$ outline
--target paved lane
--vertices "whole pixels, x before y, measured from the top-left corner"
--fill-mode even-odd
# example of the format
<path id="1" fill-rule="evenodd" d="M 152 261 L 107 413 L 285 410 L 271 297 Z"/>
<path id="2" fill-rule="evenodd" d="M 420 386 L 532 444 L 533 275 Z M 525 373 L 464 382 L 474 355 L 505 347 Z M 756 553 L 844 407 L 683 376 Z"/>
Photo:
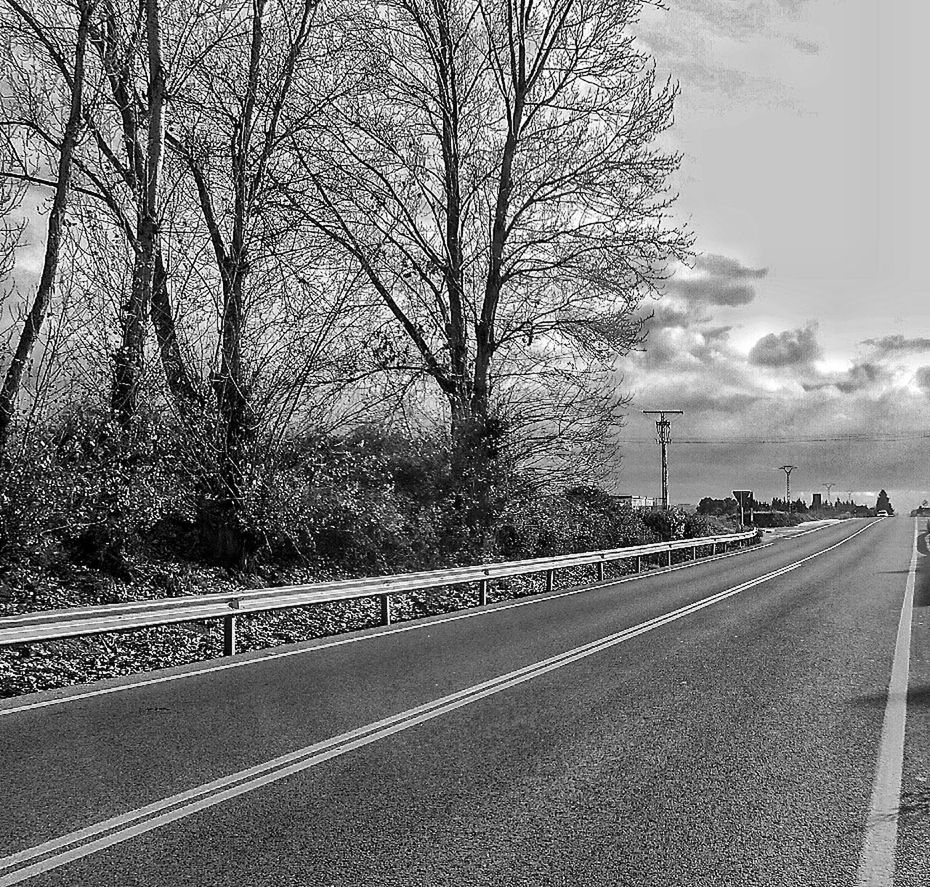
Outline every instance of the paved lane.
<path id="1" fill-rule="evenodd" d="M 651 631 L 313 767 L 39 876 L 34 884 L 513 884 L 850 884 L 854 879 L 883 711 L 869 700 L 885 693 L 913 532 L 910 520 L 883 522 L 796 569 Z M 9 853 L 564 652 L 784 567 L 833 545 L 864 527 L 853 521 L 737 557 L 591 591 L 375 637 L 337 646 L 314 645 L 297 655 L 0 717 L 9 806 L 0 823 Z"/>

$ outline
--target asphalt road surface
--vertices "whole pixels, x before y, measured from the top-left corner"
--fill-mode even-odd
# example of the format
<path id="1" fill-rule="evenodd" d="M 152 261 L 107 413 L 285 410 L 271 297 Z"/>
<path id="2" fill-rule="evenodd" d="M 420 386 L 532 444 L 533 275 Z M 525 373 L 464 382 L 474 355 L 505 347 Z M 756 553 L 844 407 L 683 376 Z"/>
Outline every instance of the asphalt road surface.
<path id="1" fill-rule="evenodd" d="M 910 518 L 838 523 L 731 556 L 575 593 L 557 593 L 246 656 L 3 702 L 0 717 L 0 885 L 288 885 L 716 885 L 913 887 L 930 884 L 930 620 L 930 575 L 923 572 L 926 541 Z"/>

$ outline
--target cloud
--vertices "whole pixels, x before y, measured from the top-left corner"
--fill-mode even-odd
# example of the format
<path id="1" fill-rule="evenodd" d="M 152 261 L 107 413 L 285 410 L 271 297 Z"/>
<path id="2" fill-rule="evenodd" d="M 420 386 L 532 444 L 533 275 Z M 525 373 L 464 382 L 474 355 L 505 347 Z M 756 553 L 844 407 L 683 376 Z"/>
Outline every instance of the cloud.
<path id="1" fill-rule="evenodd" d="M 695 319 L 693 311 L 689 308 L 674 304 L 666 299 L 662 299 L 652 310 L 652 317 L 649 322 L 651 328 L 686 327 Z"/>
<path id="2" fill-rule="evenodd" d="M 814 0 L 738 0 L 738 2 L 725 5 L 716 0 L 678 0 L 678 5 L 692 11 L 701 17 L 714 29 L 736 39 L 747 40 L 760 33 L 771 33 L 777 30 L 779 25 L 786 21 L 795 21 L 800 18 L 805 7 Z"/>
<path id="3" fill-rule="evenodd" d="M 810 324 L 803 328 L 768 334 L 757 341 L 749 353 L 749 362 L 758 366 L 784 367 L 808 364 L 823 355 L 817 339 L 817 324 Z"/>
<path id="4" fill-rule="evenodd" d="M 821 46 L 815 42 L 809 41 L 799 37 L 794 37 L 791 42 L 794 47 L 799 51 L 807 55 L 815 55 L 819 54 L 821 50 Z"/>
<path id="5" fill-rule="evenodd" d="M 715 327 L 707 328 L 701 330 L 704 340 L 709 343 L 721 342 L 727 340 L 733 327 L 729 325 L 724 325 Z"/>
<path id="6" fill-rule="evenodd" d="M 739 280 L 746 279 L 760 279 L 766 276 L 768 272 L 767 268 L 758 269 L 749 267 L 730 257 L 717 254 L 705 254 L 698 257 L 695 262 L 695 269 L 702 271 L 714 277 Z"/>
<path id="7" fill-rule="evenodd" d="M 835 382 L 837 389 L 845 394 L 849 394 L 862 391 L 884 385 L 892 380 L 892 375 L 886 368 L 876 363 L 865 362 L 854 365 L 846 374 L 846 378 Z"/>
<path id="8" fill-rule="evenodd" d="M 678 287 L 678 291 L 688 299 L 713 305 L 734 307 L 749 304 L 755 297 L 755 289 L 751 284 L 730 282 L 714 278 L 698 278 L 700 279 L 682 281 Z"/>
<path id="9" fill-rule="evenodd" d="M 668 293 L 683 301 L 690 314 L 688 320 L 707 320 L 706 313 L 701 310 L 701 306 L 737 307 L 746 305 L 753 301 L 756 294 L 753 282 L 764 278 L 769 270 L 765 268 L 760 269 L 750 267 L 733 258 L 715 254 L 698 256 L 693 267 L 673 278 L 667 286 Z"/>
<path id="10" fill-rule="evenodd" d="M 911 353 L 925 351 L 930 351 L 930 338 L 919 337 L 908 338 L 900 334 L 896 334 L 863 340 L 861 344 L 869 346 L 882 353 Z"/>

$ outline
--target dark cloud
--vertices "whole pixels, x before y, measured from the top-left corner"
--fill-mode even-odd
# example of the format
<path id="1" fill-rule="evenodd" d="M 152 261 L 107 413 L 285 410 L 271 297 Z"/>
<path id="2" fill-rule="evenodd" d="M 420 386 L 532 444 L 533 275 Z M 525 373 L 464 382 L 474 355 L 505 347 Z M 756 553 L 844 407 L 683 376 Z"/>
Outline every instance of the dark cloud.
<path id="1" fill-rule="evenodd" d="M 794 37 L 792 41 L 793 46 L 799 51 L 808 55 L 816 55 L 820 53 L 821 49 L 820 44 L 797 37 Z"/>
<path id="2" fill-rule="evenodd" d="M 930 350 L 930 338 L 917 337 L 913 338 L 908 338 L 901 334 L 896 334 L 863 340 L 862 343 L 882 352 L 917 352 Z"/>
<path id="3" fill-rule="evenodd" d="M 730 413 L 741 413 L 764 398 L 755 394 L 743 392 L 701 392 L 696 390 L 684 395 L 680 392 L 670 394 L 679 406 L 689 412 L 704 413 L 710 411 Z"/>
<path id="4" fill-rule="evenodd" d="M 718 306 L 737 306 L 749 304 L 755 298 L 755 290 L 753 286 L 747 283 L 738 283 L 716 278 L 698 278 L 679 282 L 677 289 L 679 293 L 690 300 Z"/>
<path id="5" fill-rule="evenodd" d="M 732 258 L 714 254 L 707 254 L 697 258 L 694 265 L 695 275 L 673 279 L 669 285 L 669 292 L 680 297 L 691 305 L 734 307 L 749 304 L 755 297 L 755 289 L 751 281 L 759 280 L 767 275 L 768 269 L 758 269 L 747 266 Z"/>
<path id="6" fill-rule="evenodd" d="M 729 335 L 733 328 L 732 326 L 724 325 L 700 330 L 701 334 L 708 343 L 720 342 L 728 339 Z"/>
<path id="7" fill-rule="evenodd" d="M 716 254 L 706 254 L 697 258 L 695 262 L 695 268 L 706 273 L 711 276 L 736 280 L 749 279 L 760 279 L 766 276 L 768 272 L 767 268 L 757 269 L 742 265 L 737 259 Z"/>
<path id="8" fill-rule="evenodd" d="M 803 328 L 768 334 L 756 342 L 749 353 L 749 361 L 755 365 L 773 367 L 785 367 L 806 364 L 822 356 L 822 351 L 817 340 L 817 328 L 814 323 Z"/>
<path id="9" fill-rule="evenodd" d="M 693 311 L 688 308 L 677 306 L 667 301 L 661 301 L 653 309 L 650 321 L 650 328 L 666 327 L 688 327 L 696 319 Z"/>
<path id="10" fill-rule="evenodd" d="M 889 381 L 892 377 L 890 372 L 879 364 L 864 362 L 853 366 L 848 372 L 845 378 L 835 382 L 837 389 L 844 393 L 849 394 L 871 388 L 879 384 Z"/>

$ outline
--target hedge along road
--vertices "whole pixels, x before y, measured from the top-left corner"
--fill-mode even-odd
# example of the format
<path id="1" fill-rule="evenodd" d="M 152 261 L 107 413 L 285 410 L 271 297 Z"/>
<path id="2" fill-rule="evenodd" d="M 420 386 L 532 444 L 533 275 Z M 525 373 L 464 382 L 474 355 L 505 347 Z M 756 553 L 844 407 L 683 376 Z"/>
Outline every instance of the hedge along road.
<path id="1" fill-rule="evenodd" d="M 899 519 L 843 524 L 736 556 L 570 595 L 493 605 L 489 608 L 238 659 L 241 667 L 179 670 L 184 676 L 97 696 L 75 691 L 54 706 L 22 708 L 49 699 L 44 696 L 9 701 L 0 720 L 6 802 L 0 814 L 3 853 L 0 884 L 417 884 L 850 884 L 856 880 L 873 790 L 885 706 L 862 701 L 885 699 L 914 540 L 914 522 Z"/>

